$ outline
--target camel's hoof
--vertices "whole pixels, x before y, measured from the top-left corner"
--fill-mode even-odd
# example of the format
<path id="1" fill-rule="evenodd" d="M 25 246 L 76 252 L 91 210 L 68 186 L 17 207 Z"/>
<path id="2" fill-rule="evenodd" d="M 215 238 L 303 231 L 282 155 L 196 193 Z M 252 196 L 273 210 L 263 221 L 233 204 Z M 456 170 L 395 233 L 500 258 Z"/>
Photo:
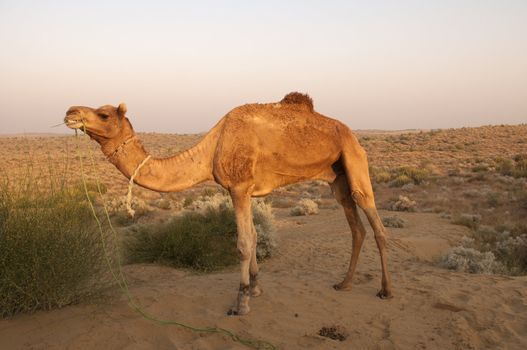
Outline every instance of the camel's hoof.
<path id="1" fill-rule="evenodd" d="M 377 297 L 381 298 L 382 299 L 389 299 L 393 298 L 393 295 L 391 291 L 388 291 L 384 289 L 382 289 L 377 293 Z"/>
<path id="2" fill-rule="evenodd" d="M 332 287 L 336 290 L 339 291 L 351 291 L 352 289 L 352 285 L 350 283 L 346 283 L 346 284 L 341 282 L 341 283 L 336 284 Z"/>
<path id="3" fill-rule="evenodd" d="M 230 309 L 227 313 L 227 315 L 232 316 L 242 316 L 247 314 L 250 312 L 250 308 L 248 306 L 246 307 L 242 307 L 236 308 L 234 307 Z"/>
<path id="4" fill-rule="evenodd" d="M 261 287 L 257 286 L 253 287 L 252 287 L 250 291 L 251 295 L 251 297 L 257 297 L 261 295 L 262 295 L 263 291 Z"/>

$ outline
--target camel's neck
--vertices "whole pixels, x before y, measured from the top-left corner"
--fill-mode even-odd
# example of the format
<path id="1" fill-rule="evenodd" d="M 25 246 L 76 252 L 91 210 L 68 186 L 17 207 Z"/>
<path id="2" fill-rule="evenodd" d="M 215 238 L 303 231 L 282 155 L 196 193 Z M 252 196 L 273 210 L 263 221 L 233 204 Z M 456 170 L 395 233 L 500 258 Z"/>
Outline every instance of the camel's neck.
<path id="1" fill-rule="evenodd" d="M 183 190 L 201 182 L 213 179 L 212 170 L 212 162 L 219 132 L 216 126 L 195 146 L 176 155 L 166 158 L 150 158 L 141 168 L 138 173 L 134 178 L 134 182 L 143 187 L 153 190 L 163 192 L 173 192 Z M 128 178 L 132 176 L 141 162 L 149 155 L 137 137 L 134 137 L 125 144 L 113 155 L 113 150 L 118 149 L 113 146 L 109 147 L 102 147 L 103 152 L 108 156 L 110 161 Z"/>

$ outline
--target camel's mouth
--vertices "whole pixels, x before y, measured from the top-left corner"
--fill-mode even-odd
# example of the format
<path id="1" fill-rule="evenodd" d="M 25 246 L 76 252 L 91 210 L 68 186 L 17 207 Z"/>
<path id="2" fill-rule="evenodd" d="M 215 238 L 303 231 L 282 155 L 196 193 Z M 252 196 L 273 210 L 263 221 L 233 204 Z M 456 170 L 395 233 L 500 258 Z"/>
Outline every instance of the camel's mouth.
<path id="1" fill-rule="evenodd" d="M 66 126 L 72 129 L 79 129 L 83 128 L 84 124 L 81 120 L 75 119 L 71 117 L 73 116 L 66 116 L 64 119 Z"/>
<path id="2" fill-rule="evenodd" d="M 83 127 L 83 123 L 78 121 L 67 121 L 66 124 L 66 126 L 72 129 L 81 129 Z"/>
<path id="3" fill-rule="evenodd" d="M 73 129 L 78 129 L 82 128 L 82 124 L 81 122 L 77 122 L 71 121 L 72 122 L 67 122 L 66 125 L 68 128 Z"/>

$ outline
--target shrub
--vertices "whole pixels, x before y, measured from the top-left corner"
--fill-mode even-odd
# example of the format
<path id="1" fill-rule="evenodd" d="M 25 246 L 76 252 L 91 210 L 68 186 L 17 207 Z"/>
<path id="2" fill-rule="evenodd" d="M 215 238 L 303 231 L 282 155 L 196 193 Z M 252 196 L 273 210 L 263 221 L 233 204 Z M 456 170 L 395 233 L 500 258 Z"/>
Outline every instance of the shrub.
<path id="1" fill-rule="evenodd" d="M 318 214 L 319 211 L 318 204 L 312 200 L 311 199 L 303 198 L 297 204 L 297 206 L 293 207 L 290 211 L 290 215 L 293 216 L 301 216 Z"/>
<path id="2" fill-rule="evenodd" d="M 497 160 L 496 158 L 496 169 L 500 174 L 508 176 L 512 176 L 514 168 L 514 165 L 511 159 L 498 158 Z"/>
<path id="3" fill-rule="evenodd" d="M 140 218 L 146 215 L 152 211 L 152 209 L 143 199 L 133 196 L 131 202 L 131 207 L 134 211 L 134 215 L 132 218 L 129 214 L 126 207 L 126 196 L 118 196 L 120 197 L 113 198 L 106 203 L 107 208 L 109 213 L 112 217 L 115 222 L 120 225 L 125 226 L 129 225 L 135 222 Z"/>
<path id="4" fill-rule="evenodd" d="M 440 265 L 446 268 L 464 272 L 489 274 L 501 272 L 503 269 L 500 263 L 496 261 L 495 255 L 491 252 L 484 252 L 484 253 L 472 248 L 467 248 L 462 246 L 458 246 L 451 249 L 440 261 Z"/>
<path id="5" fill-rule="evenodd" d="M 397 200 L 391 203 L 389 209 L 395 211 L 407 211 L 412 212 L 416 210 L 416 207 L 417 203 L 409 198 L 410 197 L 400 195 Z"/>
<path id="6" fill-rule="evenodd" d="M 218 189 L 211 187 L 206 187 L 205 189 L 204 187 L 201 193 L 201 196 L 204 197 L 209 197 L 213 196 L 218 193 Z"/>
<path id="7" fill-rule="evenodd" d="M 382 219 L 382 222 L 385 227 L 399 228 L 403 228 L 405 223 L 403 219 L 399 217 L 395 216 L 389 216 L 391 217 L 386 217 Z"/>
<path id="8" fill-rule="evenodd" d="M 165 198 L 161 198 L 159 199 L 158 199 L 152 203 L 154 206 L 160 209 L 167 210 L 171 209 L 172 206 L 170 200 L 169 200 Z"/>
<path id="9" fill-rule="evenodd" d="M 401 174 L 396 177 L 392 183 L 393 186 L 397 187 L 401 187 L 404 185 L 411 183 L 413 183 L 413 180 L 408 176 L 404 174 Z"/>
<path id="10" fill-rule="evenodd" d="M 380 183 L 389 182 L 391 179 L 391 173 L 387 170 L 383 168 L 372 167 L 371 166 L 369 170 L 370 176 L 374 182 Z"/>
<path id="11" fill-rule="evenodd" d="M 137 227 L 135 237 L 127 242 L 128 255 L 131 262 L 151 262 L 164 264 L 176 267 L 188 267 L 202 271 L 210 271 L 234 264 L 238 261 L 236 247 L 236 223 L 232 211 L 225 208 L 218 210 L 210 208 L 205 213 L 195 212 L 186 212 L 180 216 L 172 218 L 169 222 L 154 225 Z"/>
<path id="12" fill-rule="evenodd" d="M 186 196 L 183 202 L 183 208 L 187 208 L 191 206 L 195 199 L 194 197 L 190 196 L 187 197 Z"/>
<path id="13" fill-rule="evenodd" d="M 487 194 L 487 205 L 490 207 L 494 208 L 500 205 L 500 194 L 496 192 L 491 192 Z"/>
<path id="14" fill-rule="evenodd" d="M 471 229 L 476 230 L 478 227 L 481 221 L 481 216 L 479 215 L 467 214 L 462 214 L 459 216 L 455 217 L 452 221 L 453 224 L 465 226 Z"/>
<path id="15" fill-rule="evenodd" d="M 482 194 L 479 190 L 475 189 L 469 189 L 462 192 L 463 196 L 469 198 L 476 198 L 482 196 Z"/>
<path id="16" fill-rule="evenodd" d="M 482 225 L 473 233 L 471 238 L 465 236 L 462 240 L 460 245 L 454 248 L 445 256 L 441 259 L 441 265 L 448 268 L 476 273 L 499 273 L 513 275 L 525 274 L 527 271 L 527 234 L 514 234 L 508 231 L 499 231 L 489 226 Z"/>
<path id="17" fill-rule="evenodd" d="M 277 208 L 289 208 L 293 207 L 295 203 L 291 199 L 287 198 L 274 198 L 272 201 L 272 207 Z"/>
<path id="18" fill-rule="evenodd" d="M 214 271 L 237 263 L 239 259 L 236 243 L 237 233 L 234 210 L 225 197 L 221 204 L 219 199 L 214 200 L 207 206 L 195 211 L 187 211 L 173 218 L 167 222 L 148 226 L 141 226 L 134 228 L 135 236 L 126 242 L 129 261 L 134 262 L 144 262 L 165 264 L 170 266 L 191 268 L 200 271 Z M 257 257 L 261 259 L 271 256 L 275 247 L 273 232 L 274 221 L 269 205 L 262 200 L 256 200 L 253 204 L 253 212 L 255 227 L 258 234 Z"/>
<path id="19" fill-rule="evenodd" d="M 257 259 L 262 260 L 272 256 L 276 246 L 274 231 L 274 217 L 271 206 L 262 199 L 255 199 L 252 204 L 253 218 L 258 237 L 256 251 Z"/>
<path id="20" fill-rule="evenodd" d="M 412 182 L 417 185 L 421 184 L 428 179 L 429 175 L 428 170 L 415 168 L 415 167 L 406 166 L 404 167 L 400 167 L 393 170 L 396 177 L 394 185 L 399 187 L 407 183 Z"/>
<path id="21" fill-rule="evenodd" d="M 374 179 L 376 182 L 381 183 L 389 182 L 391 179 L 391 175 L 388 171 L 384 170 L 376 173 Z"/>
<path id="22" fill-rule="evenodd" d="M 506 266 L 511 274 L 515 275 L 525 273 L 527 270 L 527 234 L 525 234 L 514 236 L 507 232 L 504 232 L 496 243 L 495 248 L 495 254 L 500 261 Z"/>
<path id="23" fill-rule="evenodd" d="M 481 172 L 488 171 L 488 166 L 485 164 L 481 164 L 474 166 L 472 169 L 473 172 Z"/>
<path id="24" fill-rule="evenodd" d="M 101 237 L 90 210 L 78 187 L 53 187 L 49 189 L 30 185 L 22 189 L 13 190 L 13 186 L 1 185 L 0 191 L 0 313 L 2 317 L 11 316 L 21 312 L 30 312 L 40 309 L 52 309 L 75 303 L 96 292 L 104 281 L 103 277 L 105 268 Z M 109 243 L 106 232 L 102 238 Z"/>
<path id="25" fill-rule="evenodd" d="M 523 154 L 525 155 L 518 155 L 514 157 L 515 164 L 515 168 L 513 172 L 513 176 L 517 178 L 523 177 L 527 177 L 527 155 Z"/>
<path id="26" fill-rule="evenodd" d="M 516 162 L 520 162 L 526 160 L 527 160 L 527 154 L 518 154 L 514 156 L 513 159 Z"/>

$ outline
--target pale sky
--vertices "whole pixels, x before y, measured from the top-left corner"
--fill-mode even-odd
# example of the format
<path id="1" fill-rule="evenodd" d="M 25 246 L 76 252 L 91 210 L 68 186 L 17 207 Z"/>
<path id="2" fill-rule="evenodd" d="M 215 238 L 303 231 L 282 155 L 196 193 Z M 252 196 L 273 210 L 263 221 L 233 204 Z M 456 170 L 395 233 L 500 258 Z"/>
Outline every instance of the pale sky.
<path id="1" fill-rule="evenodd" d="M 277 101 L 290 91 L 309 92 L 319 112 L 343 121 L 353 129 L 443 128 L 492 124 L 510 124 L 527 123 L 527 1 L 423 1 L 199 1 L 48 1 L 0 0 L 0 133 L 39 132 L 69 132 L 64 128 L 48 128 L 61 121 L 70 105 L 97 106 L 127 102 L 130 119 L 137 131 L 189 133 L 206 131 L 233 107 L 244 103 Z"/>

